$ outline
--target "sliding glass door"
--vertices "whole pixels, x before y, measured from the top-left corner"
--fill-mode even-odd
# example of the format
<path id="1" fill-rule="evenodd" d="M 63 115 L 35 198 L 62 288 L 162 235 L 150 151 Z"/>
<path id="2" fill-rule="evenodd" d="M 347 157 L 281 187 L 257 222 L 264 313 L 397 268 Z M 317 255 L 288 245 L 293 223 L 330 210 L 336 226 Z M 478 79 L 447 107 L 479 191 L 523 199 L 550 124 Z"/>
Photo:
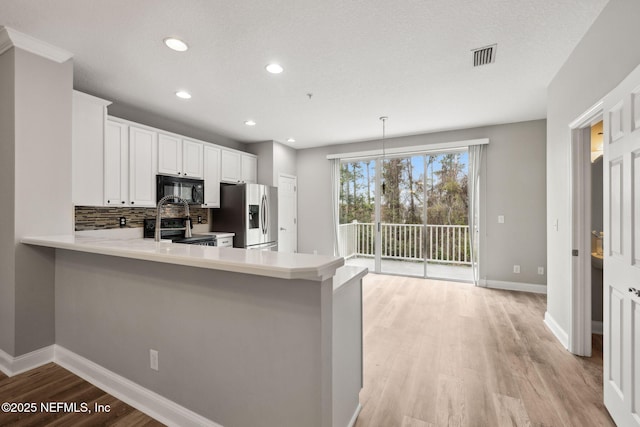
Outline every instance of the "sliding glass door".
<path id="1" fill-rule="evenodd" d="M 340 252 L 347 260 L 348 264 L 366 266 L 372 271 L 381 273 L 468 281 L 472 281 L 469 235 L 467 183 L 468 179 L 468 155 L 466 150 L 448 153 L 426 154 L 398 157 L 389 157 L 342 163 L 340 182 Z"/>

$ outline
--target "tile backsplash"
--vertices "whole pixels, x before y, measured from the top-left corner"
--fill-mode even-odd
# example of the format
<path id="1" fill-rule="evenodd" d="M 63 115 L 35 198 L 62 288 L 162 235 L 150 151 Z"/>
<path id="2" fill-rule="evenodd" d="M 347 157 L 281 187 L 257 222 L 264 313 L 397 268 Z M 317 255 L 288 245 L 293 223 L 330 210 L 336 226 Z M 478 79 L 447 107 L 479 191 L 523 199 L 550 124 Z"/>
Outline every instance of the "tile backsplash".
<path id="1" fill-rule="evenodd" d="M 156 212 L 156 208 L 122 207 L 106 207 L 84 206 L 75 206 L 75 231 L 95 230 L 120 228 L 119 221 L 119 217 L 125 217 L 127 223 L 126 228 L 132 228 L 143 227 L 143 220 L 146 218 L 155 218 Z M 198 215 L 202 217 L 202 223 L 207 225 L 208 221 L 209 209 L 192 206 L 190 209 L 190 215 L 194 224 L 197 224 Z M 167 205 L 163 207 L 163 217 L 179 217 L 184 216 L 184 208 L 180 205 Z"/>

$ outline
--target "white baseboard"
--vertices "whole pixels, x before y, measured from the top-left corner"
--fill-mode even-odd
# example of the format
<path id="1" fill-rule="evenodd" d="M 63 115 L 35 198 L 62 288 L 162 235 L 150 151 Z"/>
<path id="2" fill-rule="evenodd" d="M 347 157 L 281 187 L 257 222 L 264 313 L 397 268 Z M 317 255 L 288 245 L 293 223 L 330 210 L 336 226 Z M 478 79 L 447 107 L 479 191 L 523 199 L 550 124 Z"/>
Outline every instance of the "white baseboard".
<path id="1" fill-rule="evenodd" d="M 6 375 L 10 377 L 38 367 L 53 361 L 54 357 L 54 345 L 48 346 L 17 357 L 13 357 L 0 349 L 0 370 Z"/>
<path id="2" fill-rule="evenodd" d="M 506 290 L 519 291 L 530 292 L 534 293 L 547 294 L 547 286 L 545 285 L 533 284 L 518 282 L 501 281 L 493 280 L 481 279 L 479 282 L 481 286 L 489 288 Z"/>
<path id="3" fill-rule="evenodd" d="M 604 335 L 603 334 L 603 322 L 601 321 L 592 321 L 592 334 Z"/>
<path id="4" fill-rule="evenodd" d="M 186 408 L 115 373 L 110 371 L 103 367 L 56 344 L 55 353 L 55 362 L 66 369 L 117 398 L 169 426 L 176 426 L 185 427 L 189 426 L 198 427 L 205 426 L 218 427 L 222 426 Z"/>
<path id="5" fill-rule="evenodd" d="M 47 363 L 54 362 L 122 401 L 169 426 L 189 427 L 187 426 L 200 427 L 205 426 L 218 427 L 222 426 L 188 409 L 109 370 L 58 345 L 52 345 L 15 358 L 0 349 L 0 370 L 9 377 L 34 369 Z"/>
<path id="6" fill-rule="evenodd" d="M 355 426 L 355 424 L 359 415 L 359 414 L 361 411 L 362 407 L 360 403 L 358 403 L 357 407 L 347 427 L 351 427 Z"/>
<path id="7" fill-rule="evenodd" d="M 545 312 L 544 323 L 551 331 L 564 347 L 567 349 L 569 348 L 569 341 L 567 332 L 565 332 L 548 312 Z"/>

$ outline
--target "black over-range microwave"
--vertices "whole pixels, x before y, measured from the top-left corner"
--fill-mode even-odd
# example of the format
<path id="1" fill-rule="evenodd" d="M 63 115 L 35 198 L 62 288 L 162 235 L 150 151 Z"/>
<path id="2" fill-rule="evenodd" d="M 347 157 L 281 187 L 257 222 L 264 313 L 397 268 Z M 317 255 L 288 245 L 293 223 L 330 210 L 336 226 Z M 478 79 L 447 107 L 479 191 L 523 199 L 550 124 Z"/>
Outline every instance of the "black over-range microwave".
<path id="1" fill-rule="evenodd" d="M 194 204 L 199 205 L 204 204 L 204 181 L 202 180 L 163 175 L 157 175 L 157 201 L 166 196 L 171 195 L 183 198 L 190 204 Z"/>

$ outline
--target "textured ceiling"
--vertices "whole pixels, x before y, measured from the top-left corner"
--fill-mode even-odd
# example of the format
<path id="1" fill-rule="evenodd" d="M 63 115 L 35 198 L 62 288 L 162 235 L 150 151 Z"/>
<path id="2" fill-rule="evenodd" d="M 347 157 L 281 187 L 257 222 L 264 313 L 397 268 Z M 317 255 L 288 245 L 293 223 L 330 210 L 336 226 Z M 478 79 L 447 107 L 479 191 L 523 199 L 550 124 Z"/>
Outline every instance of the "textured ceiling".
<path id="1" fill-rule="evenodd" d="M 256 1 L 180 0 L 1 0 L 0 23 L 74 53 L 75 88 L 243 142 L 296 139 L 290 146 L 301 148 L 379 138 L 382 132 L 378 116 L 388 115 L 387 137 L 544 118 L 546 114 L 546 86 L 608 1 L 604 0 L 275 0 Z M 473 69 L 471 49 L 493 44 L 497 43 L 497 63 Z M 176 36 L 188 42 L 191 48 L 185 53 L 172 52 L 161 43 L 166 36 Z M 278 76 L 266 73 L 265 64 L 278 61 L 286 70 Z M 182 88 L 192 92 L 192 100 L 179 100 L 173 93 Z M 243 125 L 248 118 L 257 121 L 255 128 Z"/>

